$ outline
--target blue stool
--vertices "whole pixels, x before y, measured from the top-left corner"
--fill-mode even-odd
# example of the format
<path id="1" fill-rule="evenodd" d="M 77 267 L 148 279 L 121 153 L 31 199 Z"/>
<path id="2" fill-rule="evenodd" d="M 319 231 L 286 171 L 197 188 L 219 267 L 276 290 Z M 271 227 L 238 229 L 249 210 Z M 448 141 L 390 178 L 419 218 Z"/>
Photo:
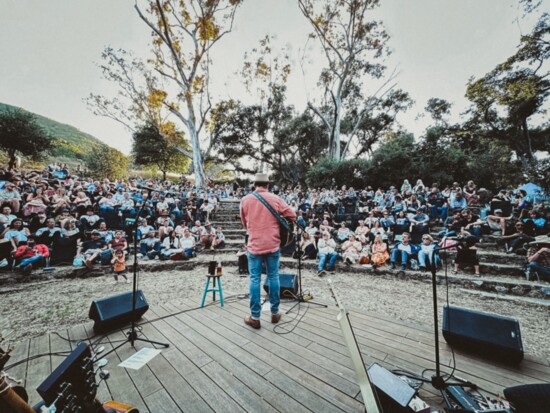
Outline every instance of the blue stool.
<path id="1" fill-rule="evenodd" d="M 207 280 L 201 304 L 201 308 L 204 307 L 205 300 L 208 292 L 213 292 L 213 301 L 216 301 L 216 292 L 219 292 L 220 298 L 220 304 L 222 308 L 224 305 L 223 292 L 221 278 L 220 280 L 221 275 L 207 275 Z M 213 283 L 212 288 L 209 288 L 211 278 Z M 218 280 L 218 286 L 216 286 L 216 280 Z"/>

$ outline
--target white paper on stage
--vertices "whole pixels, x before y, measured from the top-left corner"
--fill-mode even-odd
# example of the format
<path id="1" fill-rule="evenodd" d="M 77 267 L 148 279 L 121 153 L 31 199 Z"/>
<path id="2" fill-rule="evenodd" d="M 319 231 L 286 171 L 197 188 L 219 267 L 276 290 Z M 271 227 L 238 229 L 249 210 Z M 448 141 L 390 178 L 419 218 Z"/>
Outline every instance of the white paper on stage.
<path id="1" fill-rule="evenodd" d="M 122 362 L 118 365 L 120 367 L 138 370 L 146 364 L 156 356 L 161 353 L 161 350 L 152 348 L 142 348 L 136 353 L 127 359 Z"/>

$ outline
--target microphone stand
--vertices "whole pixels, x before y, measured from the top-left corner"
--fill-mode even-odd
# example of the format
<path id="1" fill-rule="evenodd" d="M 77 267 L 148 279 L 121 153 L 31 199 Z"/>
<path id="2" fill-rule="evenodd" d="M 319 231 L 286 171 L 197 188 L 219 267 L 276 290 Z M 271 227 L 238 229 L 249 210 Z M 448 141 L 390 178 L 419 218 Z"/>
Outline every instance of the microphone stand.
<path id="1" fill-rule="evenodd" d="M 138 334 L 136 330 L 136 324 L 134 316 L 136 310 L 137 294 L 137 273 L 138 269 L 137 256 L 137 230 L 139 222 L 139 218 L 145 207 L 145 202 L 143 202 L 138 211 L 136 217 L 132 230 L 133 236 L 133 249 L 134 247 L 133 256 L 134 260 L 133 267 L 133 279 L 132 302 L 132 314 L 131 329 L 126 334 L 127 338 L 123 342 L 104 354 L 104 357 L 113 352 L 127 343 L 130 343 L 133 348 L 135 341 L 139 341 L 157 345 L 167 348 L 169 347 L 169 343 L 162 343 L 138 337 Z"/>
<path id="2" fill-rule="evenodd" d="M 433 307 L 434 329 L 436 374 L 431 377 L 431 383 L 434 388 L 443 392 L 449 387 L 454 386 L 473 388 L 478 387 L 474 384 L 467 381 L 460 381 L 452 382 L 444 379 L 441 374 L 439 340 L 438 315 L 437 281 L 436 273 L 437 269 L 436 256 L 437 258 L 437 252 L 456 247 L 454 246 L 449 246 L 447 247 L 439 248 L 430 253 L 430 268 L 432 279 L 432 291 Z M 445 394 L 444 397 L 446 399 Z"/>
<path id="3" fill-rule="evenodd" d="M 302 234 L 305 229 L 303 226 L 296 221 L 296 247 L 295 251 L 298 257 L 298 293 L 294 298 L 297 302 L 288 310 L 287 310 L 285 314 L 290 313 L 295 307 L 301 303 L 307 302 L 308 304 L 312 304 L 327 308 L 328 306 L 324 304 L 314 302 L 310 301 L 314 298 L 307 300 L 304 297 L 302 286 L 302 271 L 301 273 L 302 265 L 302 258 L 303 252 L 301 246 L 301 238 Z"/>

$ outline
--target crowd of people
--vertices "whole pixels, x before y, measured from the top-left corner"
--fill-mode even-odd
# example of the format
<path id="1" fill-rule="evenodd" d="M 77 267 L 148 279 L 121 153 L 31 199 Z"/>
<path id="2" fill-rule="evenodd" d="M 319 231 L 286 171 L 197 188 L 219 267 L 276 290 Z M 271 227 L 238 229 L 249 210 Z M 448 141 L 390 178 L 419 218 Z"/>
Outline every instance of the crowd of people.
<path id="1" fill-rule="evenodd" d="M 318 274 L 323 275 L 325 271 L 334 271 L 335 263 L 340 259 L 347 265 L 366 265 L 375 268 L 386 265 L 390 268 L 427 270 L 433 265 L 440 265 L 439 252 L 443 248 L 456 251 L 452 271 L 456 272 L 463 268 L 471 267 L 476 275 L 480 275 L 480 265 L 477 251 L 479 242 L 496 240 L 497 245 L 507 253 L 527 256 L 528 268 L 544 278 L 550 275 L 550 260 L 548 236 L 550 229 L 547 218 L 548 211 L 543 204 L 535 204 L 524 190 L 500 190 L 496 195 L 484 189 L 478 189 L 473 180 L 462 186 L 456 182 L 442 188 L 437 184 L 427 186 L 419 179 L 413 187 L 406 179 L 400 187 L 392 186 L 387 189 L 367 187 L 359 190 L 347 187 L 310 189 L 303 191 L 300 187 L 283 189 L 273 188 L 297 213 L 299 223 L 305 228 L 300 243 L 305 259 L 318 259 Z"/>
<path id="2" fill-rule="evenodd" d="M 29 273 L 35 266 L 65 263 L 90 267 L 98 264 L 111 265 L 116 276 L 125 276 L 125 258 L 133 241 L 131 230 L 137 220 L 138 255 L 142 260 L 191 259 L 200 250 L 224 248 L 225 238 L 221 227 L 214 228 L 210 223 L 219 208 L 220 199 L 239 199 L 251 192 L 251 187 L 235 183 L 196 188 L 184 179 L 177 182 L 141 179 L 120 180 L 81 178 L 60 163 L 53 163 L 42 171 L 19 172 L 0 170 L 0 267 L 5 266 Z M 271 186 L 270 191 L 284 200 L 297 213 L 297 221 L 304 229 L 300 244 L 304 258 L 318 260 L 318 272 L 333 271 L 338 260 L 348 265 L 428 270 L 432 264 L 439 265 L 438 250 L 445 247 L 457 251 L 453 271 L 470 266 L 477 275 L 480 271 L 477 245 L 489 236 L 495 237 L 499 246 L 508 253 L 525 255 L 530 269 L 546 278 L 550 273 L 550 262 L 548 212 L 543 205 L 534 204 L 525 191 L 500 190 L 497 194 L 478 188 L 472 180 L 462 186 L 455 182 L 449 186 L 425 185 L 419 178 L 414 185 L 405 180 L 401 185 L 385 189 L 366 186 L 362 190 L 349 187 L 312 188 Z M 239 252 L 239 272 L 246 272 L 246 256 L 244 249 Z"/>
<path id="3" fill-rule="evenodd" d="M 0 170 L 0 267 L 7 267 L 28 274 L 38 266 L 69 264 L 91 268 L 98 264 L 112 266 L 115 281 L 126 278 L 126 257 L 135 232 L 139 259 L 144 260 L 188 260 L 202 250 L 224 248 L 225 238 L 221 227 L 214 228 L 210 221 L 219 208 L 219 200 L 230 196 L 233 186 L 224 185 L 198 190 L 183 180 L 177 183 L 142 179 L 116 180 L 112 181 L 107 178 L 101 180 L 83 179 L 71 173 L 67 167 L 54 162 L 42 171 L 23 172 Z"/>

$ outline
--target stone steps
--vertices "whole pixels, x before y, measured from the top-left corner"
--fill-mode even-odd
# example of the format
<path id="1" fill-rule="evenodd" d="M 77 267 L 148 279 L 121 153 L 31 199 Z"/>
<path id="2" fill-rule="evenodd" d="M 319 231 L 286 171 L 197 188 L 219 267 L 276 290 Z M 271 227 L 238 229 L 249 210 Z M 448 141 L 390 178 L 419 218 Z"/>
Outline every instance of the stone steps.
<path id="1" fill-rule="evenodd" d="M 493 294 L 497 297 L 505 296 L 514 297 L 526 297 L 550 303 L 550 283 L 527 281 L 522 277 L 496 272 L 485 271 L 485 266 L 482 266 L 482 277 L 475 277 L 471 273 L 461 272 L 454 274 L 448 273 L 446 277 L 443 271 L 439 270 L 437 274 L 437 284 L 444 284 L 447 277 L 448 283 L 476 292 Z M 26 283 L 38 280 L 43 281 L 62 278 L 111 276 L 110 267 L 97 267 L 91 270 L 69 266 L 57 267 L 51 272 L 35 270 L 29 278 L 18 273 L 6 272 L 0 273 L 0 294 L 7 293 L 16 288 L 18 283 Z M 213 252 L 207 251 L 188 261 L 139 261 L 140 270 L 153 272 L 162 271 L 197 269 L 203 271 L 207 268 L 207 264 L 213 257 L 221 263 L 223 267 L 236 267 L 237 261 L 235 253 L 231 253 L 227 250 L 217 250 Z M 380 268 L 375 271 L 365 267 L 356 265 L 348 267 L 338 262 L 336 268 L 336 272 L 330 276 L 337 279 L 339 271 L 343 271 L 361 276 L 377 276 L 381 275 L 392 276 L 402 280 L 412 279 L 431 284 L 431 273 L 418 271 L 404 271 L 392 270 L 387 267 Z M 281 257 L 281 271 L 297 270 L 298 261 L 288 257 Z M 312 260 L 304 260 L 302 264 L 302 270 L 316 273 L 317 262 Z"/>

